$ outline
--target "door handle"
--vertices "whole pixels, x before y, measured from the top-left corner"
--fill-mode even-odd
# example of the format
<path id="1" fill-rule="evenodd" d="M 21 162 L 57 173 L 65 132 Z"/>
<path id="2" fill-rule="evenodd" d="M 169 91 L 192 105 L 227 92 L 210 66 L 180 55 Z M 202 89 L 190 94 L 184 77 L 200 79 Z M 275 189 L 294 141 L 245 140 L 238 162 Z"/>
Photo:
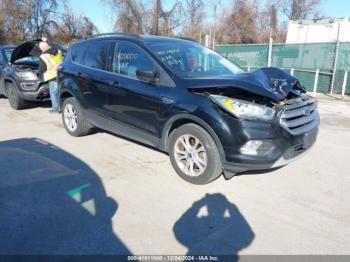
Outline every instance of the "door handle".
<path id="1" fill-rule="evenodd" d="M 114 81 L 110 80 L 109 82 L 108 80 L 108 85 L 111 87 L 119 88 L 120 86 L 119 82 Z"/>
<path id="2" fill-rule="evenodd" d="M 174 100 L 170 98 L 162 96 L 161 97 L 161 101 L 165 104 L 170 104 L 174 103 Z"/>
<path id="3" fill-rule="evenodd" d="M 73 74 L 77 77 L 83 76 L 82 75 L 82 73 L 81 72 L 77 72 Z"/>

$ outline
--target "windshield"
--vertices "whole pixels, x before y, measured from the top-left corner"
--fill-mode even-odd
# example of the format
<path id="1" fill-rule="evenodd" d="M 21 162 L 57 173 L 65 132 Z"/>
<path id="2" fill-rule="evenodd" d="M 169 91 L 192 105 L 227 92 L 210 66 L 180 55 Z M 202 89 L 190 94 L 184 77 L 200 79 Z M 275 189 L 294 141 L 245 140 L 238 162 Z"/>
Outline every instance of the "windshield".
<path id="1" fill-rule="evenodd" d="M 12 53 L 15 48 L 5 48 L 4 50 L 7 61 L 10 61 Z"/>
<path id="2" fill-rule="evenodd" d="M 244 71 L 230 61 L 211 50 L 197 43 L 188 41 L 164 41 L 166 42 L 156 43 L 150 45 L 152 51 L 160 58 L 163 63 L 178 75 L 184 78 L 203 78 L 220 77 L 231 76 Z"/>

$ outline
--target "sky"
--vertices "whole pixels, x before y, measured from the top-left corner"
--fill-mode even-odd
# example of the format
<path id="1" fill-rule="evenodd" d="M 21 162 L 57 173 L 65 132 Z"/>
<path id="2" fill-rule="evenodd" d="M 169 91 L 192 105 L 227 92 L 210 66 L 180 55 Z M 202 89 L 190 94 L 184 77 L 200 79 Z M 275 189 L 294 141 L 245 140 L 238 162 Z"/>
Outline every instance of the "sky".
<path id="1" fill-rule="evenodd" d="M 90 18 L 95 24 L 101 33 L 112 32 L 113 30 L 115 20 L 113 16 L 111 9 L 106 0 L 103 1 L 99 0 L 85 0 L 84 2 L 80 0 L 69 0 L 75 12 L 80 13 Z M 326 16 L 337 18 L 344 17 L 350 17 L 350 0 L 321 0 L 320 13 Z M 169 5 L 174 0 L 165 0 L 165 5 Z"/>
<path id="2" fill-rule="evenodd" d="M 111 32 L 113 31 L 114 23 L 115 19 L 113 19 L 113 13 L 109 5 L 100 0 L 87 0 L 83 1 L 79 0 L 69 0 L 74 11 L 78 14 L 79 13 L 88 17 L 93 21 L 101 33 Z"/>

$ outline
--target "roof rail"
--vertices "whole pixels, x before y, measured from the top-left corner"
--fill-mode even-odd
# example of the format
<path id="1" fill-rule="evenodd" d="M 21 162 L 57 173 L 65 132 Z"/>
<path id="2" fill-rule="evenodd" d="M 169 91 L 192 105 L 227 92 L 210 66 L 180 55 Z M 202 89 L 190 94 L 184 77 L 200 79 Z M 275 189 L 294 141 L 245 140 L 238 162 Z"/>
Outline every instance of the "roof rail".
<path id="1" fill-rule="evenodd" d="M 190 41 L 195 42 L 199 42 L 197 40 L 192 38 L 188 37 L 174 36 L 174 38 L 176 38 Z"/>
<path id="2" fill-rule="evenodd" d="M 128 36 L 141 37 L 137 34 L 131 33 L 122 33 L 116 32 L 113 32 L 109 33 L 105 33 L 93 35 L 86 37 L 86 39 L 96 38 L 101 37 L 118 36 Z"/>

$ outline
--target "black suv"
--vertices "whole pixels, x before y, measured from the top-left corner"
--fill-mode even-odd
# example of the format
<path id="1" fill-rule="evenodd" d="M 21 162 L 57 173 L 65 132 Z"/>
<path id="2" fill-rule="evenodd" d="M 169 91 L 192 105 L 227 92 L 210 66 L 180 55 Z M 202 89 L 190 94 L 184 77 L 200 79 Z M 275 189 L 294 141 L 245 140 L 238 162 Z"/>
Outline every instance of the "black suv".
<path id="1" fill-rule="evenodd" d="M 35 52 L 35 48 L 39 41 L 39 39 L 25 42 L 18 46 L 0 46 L 0 95 L 5 95 L 9 100 L 11 107 L 17 110 L 25 107 L 26 101 L 37 101 L 49 99 L 48 85 L 40 80 L 38 73 L 39 61 L 38 57 L 39 53 Z"/>
<path id="2" fill-rule="evenodd" d="M 298 80 L 284 71 L 274 68 L 262 68 L 252 72 L 246 72 L 215 52 L 193 41 L 177 38 L 123 34 L 105 34 L 74 43 L 69 47 L 64 61 L 59 70 L 60 105 L 64 126 L 70 135 L 79 136 L 88 134 L 92 126 L 98 127 L 154 147 L 168 153 L 172 164 L 177 173 L 186 181 L 196 184 L 205 184 L 219 177 L 223 173 L 228 179 L 235 173 L 251 170 L 269 169 L 285 165 L 299 157 L 314 144 L 318 132 L 319 118 L 316 100 L 305 94 L 305 90 Z"/>

